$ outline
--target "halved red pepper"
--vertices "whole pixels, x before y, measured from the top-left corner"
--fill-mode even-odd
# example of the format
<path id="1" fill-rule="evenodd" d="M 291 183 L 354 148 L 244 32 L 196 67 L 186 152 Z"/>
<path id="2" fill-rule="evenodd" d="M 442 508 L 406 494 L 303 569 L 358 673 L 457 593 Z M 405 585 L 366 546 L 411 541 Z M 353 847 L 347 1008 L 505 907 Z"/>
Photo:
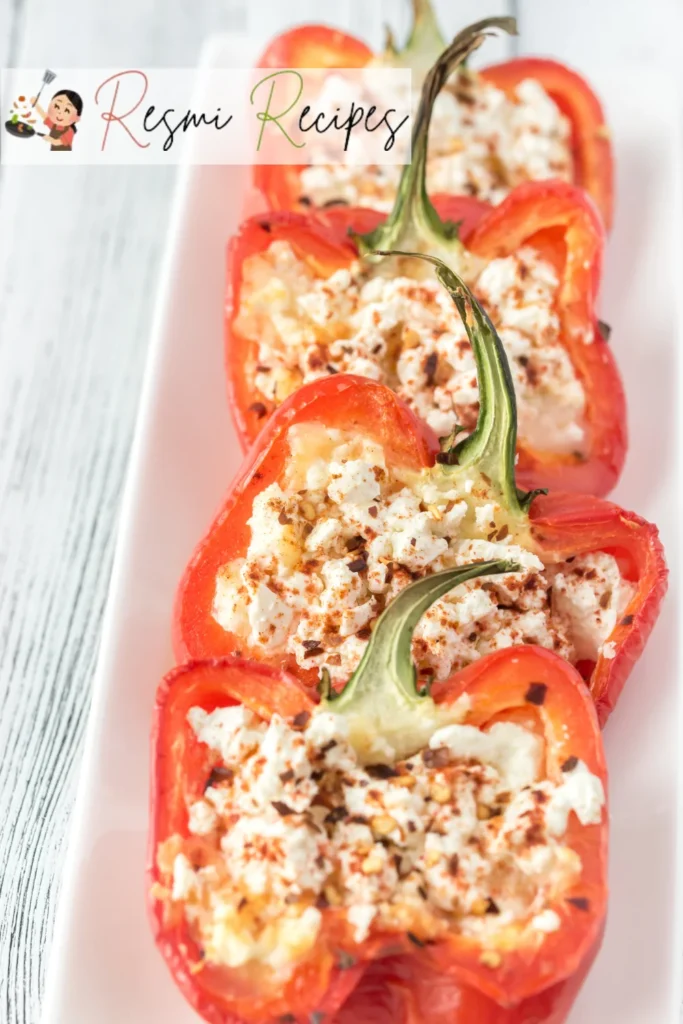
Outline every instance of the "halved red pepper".
<path id="1" fill-rule="evenodd" d="M 473 72 L 511 96 L 522 81 L 532 79 L 538 82 L 570 122 L 571 128 L 574 183 L 587 191 L 599 209 L 607 230 L 611 228 L 613 216 L 613 158 L 609 132 L 601 103 L 585 79 L 567 66 L 554 60 L 528 57 L 509 60 Z M 406 47 L 400 53 L 390 45 L 384 54 L 374 55 L 362 41 L 346 33 L 316 24 L 300 26 L 279 35 L 268 46 L 258 62 L 261 67 L 360 67 L 374 60 L 383 63 L 410 67 L 419 75 L 436 60 L 446 44 L 436 22 L 428 0 L 413 0 L 414 26 Z M 271 208 L 289 210 L 301 208 L 302 190 L 299 180 L 302 166 L 261 166 L 254 168 L 255 183 Z"/>
<path id="2" fill-rule="evenodd" d="M 556 268 L 560 284 L 557 303 L 562 338 L 585 396 L 586 450 L 563 453 L 536 450 L 519 438 L 519 480 L 527 487 L 547 486 L 564 490 L 605 495 L 614 487 L 623 467 L 627 442 L 625 398 L 616 363 L 594 310 L 601 277 L 604 230 L 594 206 L 582 190 L 562 182 L 530 182 L 515 188 L 499 206 L 492 208 L 471 198 L 436 196 L 432 204 L 425 191 L 426 144 L 432 105 L 453 66 L 481 40 L 481 29 L 474 27 L 455 40 L 427 76 L 413 136 L 413 162 L 404 170 L 394 211 L 388 217 L 370 209 L 338 207 L 308 215 L 279 212 L 248 219 L 228 245 L 228 290 L 226 308 L 226 362 L 232 413 L 244 448 L 253 442 L 274 404 L 256 390 L 253 382 L 258 359 L 258 341 L 241 333 L 235 324 L 241 304 L 245 259 L 264 251 L 276 240 L 286 241 L 322 279 L 372 249 L 401 248 L 402 238 L 438 255 L 469 253 L 487 260 L 508 256 L 529 244 Z"/>
<path id="3" fill-rule="evenodd" d="M 409 1010 L 423 998 L 418 977 L 424 972 L 439 973 L 440 1009 L 449 1003 L 453 1022 L 479 1020 L 499 1024 L 560 1021 L 556 1007 L 568 1008 L 599 947 L 606 907 L 607 817 L 604 811 L 600 823 L 582 825 L 572 814 L 562 843 L 581 857 L 581 874 L 562 891 L 551 895 L 549 907 L 559 916 L 560 926 L 551 933 L 530 935 L 523 922 L 507 927 L 505 938 L 477 939 L 454 930 L 422 944 L 412 932 L 373 929 L 365 940 L 357 942 L 342 907 L 326 906 L 313 951 L 293 967 L 286 981 L 253 976 L 218 965 L 203 955 L 180 901 L 171 897 L 172 868 L 163 845 L 170 843 L 195 862 L 207 862 L 206 840 L 189 833 L 188 806 L 201 797 L 220 758 L 197 740 L 186 718 L 191 707 L 209 710 L 239 702 L 267 721 L 275 711 L 286 719 L 315 712 L 316 703 L 292 676 L 265 666 L 230 657 L 175 669 L 161 684 L 157 696 L 153 734 L 152 824 L 149 853 L 150 912 L 155 939 L 183 993 L 203 1017 L 214 1024 L 319 1020 L 322 1012 L 339 1022 L 351 1020 L 344 1005 L 370 965 L 390 955 L 394 959 L 371 967 L 367 980 L 379 993 L 379 1009 L 395 983 L 390 974 L 398 972 L 403 990 L 400 1001 Z M 402 591 L 378 621 L 365 657 L 341 694 L 322 705 L 354 722 L 354 745 L 362 753 L 364 741 L 401 738 L 401 758 L 419 750 L 444 720 L 444 711 L 466 694 L 469 698 L 464 724 L 485 729 L 496 721 L 509 720 L 535 731 L 545 740 L 545 777 L 557 782 L 580 761 L 605 784 L 606 769 L 596 714 L 579 674 L 555 654 L 529 645 L 497 652 L 425 694 L 418 694 L 409 652 L 411 635 L 423 611 L 452 587 L 474 576 L 516 570 L 514 565 L 501 561 L 473 564 L 426 577 Z M 374 1004 L 361 1006 L 357 1020 L 376 1020 Z"/>
<path id="4" fill-rule="evenodd" d="M 528 537 L 521 544 L 537 552 L 546 563 L 593 551 L 607 551 L 617 557 L 623 577 L 636 584 L 636 593 L 608 639 L 611 657 L 601 653 L 596 661 L 580 665 L 603 723 L 611 712 L 655 622 L 666 587 L 667 571 L 656 527 L 635 514 L 596 497 L 563 493 L 543 494 L 518 492 L 515 480 L 516 407 L 509 369 L 502 345 L 488 317 L 466 287 L 440 260 L 422 256 L 437 266 L 437 276 L 451 294 L 466 325 L 477 364 L 481 408 L 476 429 L 467 439 L 440 449 L 438 439 L 387 387 L 371 380 L 342 374 L 303 386 L 278 409 L 265 426 L 228 493 L 220 512 L 193 556 L 179 587 L 174 618 L 174 645 L 178 660 L 222 656 L 236 651 L 286 667 L 310 686 L 316 681 L 314 672 L 300 668 L 291 656 L 246 649 L 243 640 L 225 631 L 211 615 L 217 575 L 224 565 L 244 556 L 250 541 L 249 521 L 255 496 L 283 476 L 289 454 L 287 435 L 292 424 L 317 422 L 370 437 L 382 445 L 388 467 L 419 469 L 436 466 L 439 473 L 476 472 L 482 481 L 482 494 L 490 494 L 506 510 L 514 529 Z"/>

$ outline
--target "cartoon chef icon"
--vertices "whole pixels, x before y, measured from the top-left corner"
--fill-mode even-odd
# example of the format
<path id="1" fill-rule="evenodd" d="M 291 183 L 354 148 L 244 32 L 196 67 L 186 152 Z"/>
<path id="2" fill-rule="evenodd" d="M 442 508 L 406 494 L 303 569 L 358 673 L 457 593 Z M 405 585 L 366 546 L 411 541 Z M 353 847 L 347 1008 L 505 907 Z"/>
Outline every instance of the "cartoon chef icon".
<path id="1" fill-rule="evenodd" d="M 73 142 L 77 129 L 76 125 L 82 115 L 83 103 L 80 95 L 72 90 L 64 89 L 54 94 L 48 106 L 47 112 L 32 98 L 34 108 L 42 119 L 46 127 L 50 129 L 49 134 L 44 136 L 45 141 L 49 144 L 52 152 L 66 152 L 72 150 Z"/>

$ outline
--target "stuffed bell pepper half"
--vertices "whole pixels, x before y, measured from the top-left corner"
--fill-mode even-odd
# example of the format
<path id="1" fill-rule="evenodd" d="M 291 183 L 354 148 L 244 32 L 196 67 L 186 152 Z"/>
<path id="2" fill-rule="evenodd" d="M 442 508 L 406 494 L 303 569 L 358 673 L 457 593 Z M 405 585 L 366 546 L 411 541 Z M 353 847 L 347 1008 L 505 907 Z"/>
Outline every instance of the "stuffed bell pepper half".
<path id="1" fill-rule="evenodd" d="M 604 232 L 594 205 L 581 189 L 561 181 L 531 182 L 515 187 L 495 209 L 465 196 L 437 197 L 433 204 L 426 193 L 427 141 L 434 105 L 452 72 L 500 19 L 490 19 L 459 34 L 426 76 L 413 133 L 412 162 L 404 168 L 391 214 L 340 206 L 315 214 L 277 212 L 249 218 L 229 244 L 226 325 L 226 363 L 232 412 L 245 449 L 254 439 L 274 410 L 301 385 L 338 373 L 355 373 L 388 385 L 441 437 L 458 427 L 475 428 L 479 401 L 474 356 L 465 330 L 447 297 L 419 263 L 391 256 L 369 262 L 361 256 L 379 249 L 414 249 L 445 259 L 467 282 L 488 311 L 502 339 L 512 367 L 519 407 L 518 477 L 521 485 L 606 495 L 619 478 L 626 452 L 626 413 L 622 385 L 608 341 L 609 327 L 597 319 L 595 307 L 601 272 Z"/>
<path id="2" fill-rule="evenodd" d="M 606 771 L 597 716 L 580 674 L 554 653 L 529 645 L 500 650 L 426 692 L 411 660 L 411 636 L 424 613 L 454 588 L 451 607 L 470 601 L 470 583 L 513 579 L 522 567 L 513 560 L 481 562 L 428 575 L 405 587 L 379 617 L 359 664 L 338 694 L 324 677 L 321 700 L 283 670 L 234 657 L 189 664 L 172 672 L 158 688 L 153 736 L 152 822 L 149 855 L 149 903 L 155 940 L 179 987 L 203 1019 L 214 1024 L 333 1024 L 424 1020 L 425 979 L 438 978 L 438 1003 L 450 1024 L 513 1024 L 562 1021 L 600 944 L 606 907 L 607 814 L 605 804 Z"/>
<path id="3" fill-rule="evenodd" d="M 553 60 L 529 57 L 509 60 L 475 71 L 462 65 L 448 83 L 437 104 L 427 170 L 429 192 L 468 196 L 489 203 L 498 204 L 516 185 L 529 181 L 556 179 L 584 188 L 598 207 L 607 229 L 611 226 L 613 207 L 613 162 L 609 131 L 600 102 L 586 80 L 562 63 Z M 259 67 L 352 68 L 368 66 L 412 68 L 414 88 L 419 89 L 423 76 L 446 45 L 428 0 L 413 0 L 414 27 L 404 48 L 399 50 L 389 37 L 384 53 L 375 55 L 361 40 L 323 25 L 302 25 L 280 35 L 271 42 L 259 61 Z M 336 166 L 255 167 L 256 184 L 271 208 L 288 210 L 344 204 L 389 211 L 399 184 L 398 166 Z M 514 33 L 514 19 L 502 19 Z"/>
<path id="4" fill-rule="evenodd" d="M 460 440 L 456 430 L 440 441 L 388 387 L 367 378 L 338 374 L 305 385 L 279 407 L 255 443 L 216 520 L 194 554 L 179 587 L 174 624 L 175 650 L 179 661 L 238 654 L 288 670 L 313 688 L 324 671 L 340 687 L 358 666 L 383 608 L 414 579 L 476 560 L 515 559 L 524 571 L 470 581 L 456 603 L 445 596 L 423 616 L 413 639 L 413 656 L 422 681 L 443 680 L 503 648 L 534 643 L 556 652 L 580 671 L 605 722 L 654 624 L 666 586 L 667 571 L 656 528 L 638 516 L 598 498 L 564 493 L 537 494 L 518 491 L 515 476 L 517 419 L 514 388 L 504 349 L 492 323 L 464 281 L 436 258 L 418 256 L 432 264 L 464 323 L 476 364 L 479 389 L 478 421 L 472 433 Z"/>

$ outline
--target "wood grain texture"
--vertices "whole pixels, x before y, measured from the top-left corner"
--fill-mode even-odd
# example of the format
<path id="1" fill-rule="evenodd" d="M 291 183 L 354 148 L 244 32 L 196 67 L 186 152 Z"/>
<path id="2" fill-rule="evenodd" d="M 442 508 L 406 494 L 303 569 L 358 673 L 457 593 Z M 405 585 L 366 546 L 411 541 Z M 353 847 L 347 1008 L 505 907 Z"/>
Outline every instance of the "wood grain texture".
<path id="1" fill-rule="evenodd" d="M 0 737 L 0 1024 L 37 1024 L 69 816 L 73 801 L 113 550 L 117 512 L 132 432 L 173 180 L 171 170 L 155 168 L 0 169 Z M 296 20 L 325 19 L 380 43 L 385 19 L 401 34 L 407 25 L 405 0 L 338 0 L 315 4 L 310 0 L 135 0 L 69 0 L 67 7 L 47 0 L 0 0 L 0 60 L 4 66 L 148 64 L 192 66 L 207 33 L 228 30 L 272 33 Z M 595 22 L 596 5 L 580 0 L 570 14 L 561 0 L 521 0 L 522 48 L 554 52 L 586 68 L 613 44 L 613 24 Z M 626 59 L 659 45 L 658 16 L 679 7 L 674 0 L 651 0 L 646 10 L 646 32 L 632 27 L 619 48 Z M 470 18 L 508 11 L 505 0 L 483 5 L 477 0 L 436 0 L 444 28 L 453 32 Z M 490 42 L 485 60 L 502 59 L 511 44 Z M 636 15 L 636 4 L 629 0 L 618 7 Z M 681 34 L 671 33 L 670 49 Z"/>

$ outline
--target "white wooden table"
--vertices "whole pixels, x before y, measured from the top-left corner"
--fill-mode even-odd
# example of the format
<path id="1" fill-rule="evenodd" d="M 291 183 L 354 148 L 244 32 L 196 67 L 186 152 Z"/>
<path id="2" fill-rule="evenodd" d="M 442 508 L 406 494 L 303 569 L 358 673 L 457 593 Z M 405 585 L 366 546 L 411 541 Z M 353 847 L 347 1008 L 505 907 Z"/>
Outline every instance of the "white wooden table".
<path id="1" fill-rule="evenodd" d="M 37 1024 L 69 818 L 74 796 L 114 545 L 117 513 L 132 433 L 173 179 L 167 168 L 40 168 L 0 168 L 0 866 L 0 1024 Z M 379 44 L 384 20 L 400 34 L 407 24 L 407 0 L 166 0 L 162 3 L 100 0 L 0 0 L 0 66 L 194 66 L 205 35 L 228 30 L 271 34 L 294 21 L 322 17 Z M 588 74 L 602 60 L 627 62 L 637 75 L 656 63 L 679 67 L 683 16 L 680 0 L 509 0 L 436 0 L 443 27 L 454 31 L 473 18 L 495 13 L 517 13 L 521 38 L 490 43 L 486 60 L 524 51 L 554 54 Z"/>

